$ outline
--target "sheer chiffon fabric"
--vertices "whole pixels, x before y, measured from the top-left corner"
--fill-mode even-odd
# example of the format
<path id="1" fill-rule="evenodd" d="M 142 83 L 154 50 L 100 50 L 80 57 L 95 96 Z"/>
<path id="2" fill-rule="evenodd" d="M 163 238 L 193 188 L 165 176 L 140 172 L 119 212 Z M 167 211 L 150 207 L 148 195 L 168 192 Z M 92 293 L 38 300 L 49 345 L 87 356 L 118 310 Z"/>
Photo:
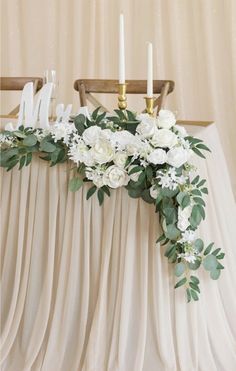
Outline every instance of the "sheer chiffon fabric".
<path id="1" fill-rule="evenodd" d="M 236 212 L 226 164 L 214 124 L 207 129 L 194 128 L 195 135 L 205 138 L 212 150 L 206 162 L 200 159 L 196 162 L 203 177 L 207 178 L 209 193 L 207 208 L 207 218 L 200 228 L 199 235 L 207 242 L 213 241 L 226 252 L 225 268 L 219 281 L 211 281 L 206 272 L 198 272 L 201 279 L 201 301 L 186 305 L 184 289 L 173 290 L 174 278 L 171 266 L 163 255 L 164 248 L 154 244 L 161 231 L 153 206 L 129 197 L 125 189 L 112 190 L 110 199 L 106 198 L 103 206 L 99 207 L 96 197 L 86 200 L 86 194 L 89 184 L 75 194 L 68 191 L 68 180 L 71 173 L 67 164 L 49 168 L 48 164 L 36 158 L 30 166 L 20 171 L 16 169 L 8 173 L 2 170 L 1 231 L 2 247 L 1 251 L 2 317 L 1 359 L 3 371 L 175 371 L 234 371 L 236 367 L 235 278 L 235 244 Z"/>

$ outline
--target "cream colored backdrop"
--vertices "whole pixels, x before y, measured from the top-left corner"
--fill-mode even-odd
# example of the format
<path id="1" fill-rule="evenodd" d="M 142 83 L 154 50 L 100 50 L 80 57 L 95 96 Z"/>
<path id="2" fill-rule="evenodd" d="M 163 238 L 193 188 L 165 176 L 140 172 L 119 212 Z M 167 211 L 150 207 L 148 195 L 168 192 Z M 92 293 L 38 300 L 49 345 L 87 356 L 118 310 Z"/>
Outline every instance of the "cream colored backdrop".
<path id="1" fill-rule="evenodd" d="M 222 140 L 235 191 L 236 191 L 236 148 L 234 144 L 236 137 L 236 0 L 230 0 L 29 0 L 2 0 L 2 75 L 42 75 L 45 69 L 56 68 L 60 84 L 59 100 L 66 102 L 73 101 L 77 110 L 79 101 L 71 86 L 77 77 L 92 78 L 117 78 L 118 58 L 117 45 L 118 15 L 122 10 L 125 16 L 126 38 L 126 78 L 146 78 L 146 41 L 152 41 L 154 45 L 155 68 L 154 78 L 176 80 L 176 89 L 169 102 L 169 107 L 178 112 L 179 119 L 214 120 L 218 123 L 218 127 Z"/>

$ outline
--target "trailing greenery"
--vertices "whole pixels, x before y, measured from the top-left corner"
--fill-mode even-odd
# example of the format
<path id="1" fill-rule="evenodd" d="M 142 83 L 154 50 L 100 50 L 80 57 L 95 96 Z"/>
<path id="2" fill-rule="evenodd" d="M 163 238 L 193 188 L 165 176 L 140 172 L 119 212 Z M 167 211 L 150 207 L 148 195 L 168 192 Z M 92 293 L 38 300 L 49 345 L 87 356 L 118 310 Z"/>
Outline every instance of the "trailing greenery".
<path id="1" fill-rule="evenodd" d="M 19 170 L 31 163 L 33 154 L 37 152 L 42 160 L 49 162 L 51 167 L 69 160 L 75 162 L 74 177 L 70 180 L 69 189 L 74 192 L 80 189 L 84 183 L 89 181 L 93 183 L 87 194 L 87 200 L 96 194 L 101 206 L 105 197 L 110 197 L 111 190 L 123 186 L 127 189 L 129 196 L 133 198 L 141 198 L 146 202 L 154 205 L 163 231 L 156 244 L 165 246 L 165 255 L 170 263 L 174 264 L 174 270 L 177 281 L 175 288 L 185 286 L 187 301 L 198 301 L 200 290 L 200 280 L 194 273 L 201 265 L 208 271 L 211 278 L 215 280 L 219 278 L 221 271 L 224 267 L 221 262 L 225 255 L 220 248 L 214 248 L 214 242 L 207 245 L 195 235 L 199 225 L 205 218 L 205 202 L 204 198 L 208 193 L 205 179 L 201 179 L 199 174 L 192 175 L 197 170 L 189 161 L 193 154 L 205 159 L 205 152 L 210 150 L 201 140 L 188 135 L 184 129 L 176 125 L 174 116 L 170 111 L 162 110 L 156 119 L 145 114 L 137 115 L 130 111 L 115 110 L 113 115 L 100 112 L 99 107 L 88 118 L 81 114 L 74 118 L 73 123 L 63 122 L 58 122 L 46 129 L 20 126 L 16 131 L 3 131 L 0 135 L 1 154 L 0 165 L 8 171 L 17 166 Z"/>

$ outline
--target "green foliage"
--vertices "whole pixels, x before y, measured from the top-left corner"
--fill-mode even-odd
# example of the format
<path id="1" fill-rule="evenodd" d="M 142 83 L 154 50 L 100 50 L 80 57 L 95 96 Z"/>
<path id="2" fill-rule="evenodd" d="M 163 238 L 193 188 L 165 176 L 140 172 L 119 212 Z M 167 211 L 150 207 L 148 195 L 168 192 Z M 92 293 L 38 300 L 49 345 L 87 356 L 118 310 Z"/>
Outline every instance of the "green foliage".
<path id="1" fill-rule="evenodd" d="M 185 184 L 179 184 L 174 190 L 166 187 L 161 188 L 159 175 L 161 170 L 169 170 L 169 164 L 158 165 L 148 164 L 130 155 L 126 160 L 125 169 L 129 169 L 129 165 L 134 165 L 128 174 L 138 174 L 137 181 L 130 180 L 126 187 L 130 198 L 141 198 L 146 202 L 155 206 L 155 210 L 159 215 L 159 220 L 162 227 L 162 235 L 156 240 L 165 250 L 164 254 L 168 259 L 169 263 L 174 264 L 175 277 L 180 277 L 174 288 L 185 286 L 187 301 L 198 301 L 200 292 L 199 279 L 193 274 L 202 264 L 213 280 L 218 279 L 224 267 L 221 263 L 225 255 L 220 248 L 214 248 L 212 243 L 205 247 L 203 241 L 199 238 L 189 244 L 181 241 L 183 236 L 178 226 L 178 209 L 185 209 L 190 206 L 192 210 L 188 221 L 190 225 L 187 230 L 195 231 L 205 216 L 205 204 L 204 196 L 208 194 L 208 190 L 205 184 L 206 180 L 197 175 L 192 181 L 188 179 Z M 0 159 L 0 165 L 8 171 L 18 165 L 19 170 L 31 163 L 34 153 L 38 153 L 43 160 L 49 162 L 51 166 L 68 161 L 68 146 L 61 140 L 55 141 L 51 133 L 38 140 L 43 129 L 26 128 L 22 126 L 12 132 L 6 131 L 2 133 L 14 139 L 12 146 L 2 148 Z M 103 129 L 108 127 L 113 131 L 127 130 L 134 135 L 139 121 L 134 113 L 128 110 L 116 110 L 113 116 L 106 117 L 106 112 L 102 112 L 99 106 L 89 118 L 82 114 L 77 115 L 73 120 L 76 130 L 76 135 L 82 136 L 84 131 L 88 128 L 97 125 Z M 69 189 L 73 192 L 79 190 L 88 179 L 86 179 L 85 165 L 81 163 L 76 169 L 76 175 L 69 181 Z M 93 184 L 87 192 L 86 200 L 96 194 L 100 206 L 103 204 L 105 196 L 110 197 L 110 188 L 105 185 L 99 188 Z M 189 136 L 185 138 L 189 141 L 191 149 L 199 156 L 205 158 L 204 153 L 211 150 L 200 139 Z M 184 165 L 175 170 L 177 176 L 181 176 L 188 168 Z M 155 200 L 150 194 L 150 190 L 153 185 L 158 191 Z M 192 253 L 195 257 L 194 263 L 190 263 L 185 257 Z"/>
<path id="2" fill-rule="evenodd" d="M 79 177 L 75 177 L 71 179 L 69 183 L 69 190 L 73 192 L 75 192 L 81 188 L 83 184 L 83 180 Z"/>

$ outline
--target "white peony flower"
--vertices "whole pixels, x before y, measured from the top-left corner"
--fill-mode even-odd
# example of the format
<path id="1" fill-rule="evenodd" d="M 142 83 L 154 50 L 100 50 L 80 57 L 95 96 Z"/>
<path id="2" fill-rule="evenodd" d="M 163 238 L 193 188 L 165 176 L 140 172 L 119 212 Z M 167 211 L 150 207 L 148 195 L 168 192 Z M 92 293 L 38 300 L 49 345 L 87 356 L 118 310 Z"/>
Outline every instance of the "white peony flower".
<path id="1" fill-rule="evenodd" d="M 112 147 L 109 141 L 103 139 L 99 139 L 95 144 L 92 149 L 92 154 L 94 159 L 97 163 L 102 164 L 109 162 L 113 159 L 114 155 L 114 152 Z"/>
<path id="2" fill-rule="evenodd" d="M 95 145 L 95 144 L 98 140 L 100 138 L 101 132 L 102 131 L 101 128 L 95 125 L 96 126 L 92 126 L 84 130 L 83 134 L 82 135 L 83 139 L 86 144 L 91 146 Z"/>
<path id="3" fill-rule="evenodd" d="M 154 134 L 151 140 L 150 140 L 154 147 L 169 148 L 171 148 L 177 144 L 178 142 L 177 136 L 171 131 L 167 129 L 158 129 Z"/>
<path id="4" fill-rule="evenodd" d="M 175 125 L 175 130 L 176 128 L 179 137 L 183 138 L 187 136 L 188 135 L 186 130 L 183 126 L 177 125 Z"/>
<path id="5" fill-rule="evenodd" d="M 130 144 L 135 140 L 135 136 L 126 130 L 121 130 L 123 131 L 119 131 L 112 133 L 111 140 L 111 141 L 113 145 L 118 147 L 120 150 L 125 149 L 126 146 Z"/>
<path id="6" fill-rule="evenodd" d="M 175 115 L 171 112 L 171 111 L 163 109 L 159 112 L 157 119 L 157 126 L 160 128 L 169 129 L 175 125 L 176 121 Z"/>
<path id="7" fill-rule="evenodd" d="M 140 114 L 137 118 L 142 122 L 137 126 L 136 130 L 142 137 L 147 138 L 151 138 L 156 130 L 157 130 L 156 123 L 156 119 L 148 114 Z"/>
<path id="8" fill-rule="evenodd" d="M 167 153 L 167 163 L 174 167 L 178 168 L 188 161 L 190 157 L 190 152 L 182 147 L 171 148 Z"/>
<path id="9" fill-rule="evenodd" d="M 162 149 L 155 149 L 149 155 L 148 154 L 147 161 L 152 163 L 156 165 L 159 164 L 163 164 L 167 161 L 167 157 L 166 152 Z"/>
<path id="10" fill-rule="evenodd" d="M 125 152 L 117 152 L 114 157 L 113 162 L 119 167 L 124 168 L 127 160 L 128 156 Z"/>
<path id="11" fill-rule="evenodd" d="M 179 230 L 184 231 L 190 226 L 189 218 L 191 215 L 192 209 L 192 205 L 189 205 L 189 206 L 183 209 L 180 207 L 178 207 L 178 221 L 177 226 Z"/>
<path id="12" fill-rule="evenodd" d="M 111 165 L 113 166 L 108 167 L 103 176 L 103 179 L 104 185 L 107 185 L 112 188 L 116 188 L 121 187 L 128 184 L 130 178 L 125 170 L 115 165 Z"/>
<path id="13" fill-rule="evenodd" d="M 142 144 L 141 140 L 137 137 L 134 137 L 132 142 L 128 144 L 127 144 L 125 148 L 129 156 L 138 156 L 140 153 L 142 148 Z"/>
<path id="14" fill-rule="evenodd" d="M 158 189 L 156 185 L 154 185 L 150 188 L 149 192 L 150 190 L 150 194 L 152 198 L 156 199 L 158 197 L 160 190 L 161 189 Z"/>
<path id="15" fill-rule="evenodd" d="M 102 129 L 100 134 L 100 138 L 101 138 L 105 139 L 110 140 L 111 137 L 113 133 L 110 129 L 106 128 L 108 129 Z"/>

